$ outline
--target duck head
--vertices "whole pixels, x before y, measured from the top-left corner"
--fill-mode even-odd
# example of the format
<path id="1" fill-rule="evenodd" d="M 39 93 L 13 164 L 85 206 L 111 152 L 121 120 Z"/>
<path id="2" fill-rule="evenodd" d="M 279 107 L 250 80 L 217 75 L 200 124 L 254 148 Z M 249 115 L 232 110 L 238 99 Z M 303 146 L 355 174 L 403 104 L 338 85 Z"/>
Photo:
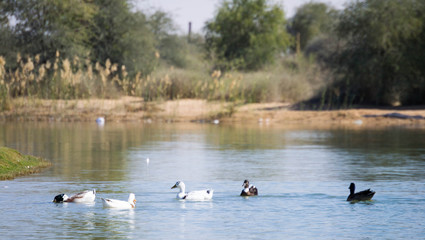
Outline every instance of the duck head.
<path id="1" fill-rule="evenodd" d="M 351 183 L 348 189 L 350 189 L 350 193 L 353 194 L 355 191 L 355 184 L 353 183 Z"/>
<path id="2" fill-rule="evenodd" d="M 60 194 L 56 196 L 55 197 L 53 201 L 53 202 L 57 203 L 61 203 L 65 201 L 69 198 L 66 194 Z"/>
<path id="3" fill-rule="evenodd" d="M 178 188 L 180 189 L 180 192 L 184 192 L 185 190 L 185 184 L 181 181 L 177 181 L 173 187 L 171 187 L 171 189 Z"/>
<path id="4" fill-rule="evenodd" d="M 133 208 L 134 207 L 137 201 L 136 202 L 135 194 L 134 193 L 130 193 L 128 201 L 131 205 L 132 203 Z"/>
<path id="5" fill-rule="evenodd" d="M 249 181 L 248 180 L 244 180 L 244 182 L 242 186 L 245 188 L 249 188 Z"/>
<path id="6" fill-rule="evenodd" d="M 184 186 L 185 186 L 183 182 L 179 181 L 177 181 L 174 186 L 171 187 L 171 189 L 177 188 L 181 188 L 179 189 L 184 188 Z"/>

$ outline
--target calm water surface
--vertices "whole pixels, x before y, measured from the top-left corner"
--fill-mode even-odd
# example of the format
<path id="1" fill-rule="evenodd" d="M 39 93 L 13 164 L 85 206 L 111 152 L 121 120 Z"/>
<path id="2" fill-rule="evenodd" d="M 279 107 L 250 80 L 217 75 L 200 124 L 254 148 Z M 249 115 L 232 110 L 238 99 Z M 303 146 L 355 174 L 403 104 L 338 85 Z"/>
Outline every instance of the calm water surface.
<path id="1" fill-rule="evenodd" d="M 107 124 L 102 128 L 94 124 L 22 123 L 2 123 L 0 127 L 0 145 L 15 148 L 25 153 L 43 157 L 54 163 L 52 167 L 38 174 L 0 182 L 0 239 L 257 239 L 424 239 L 425 232 L 425 129 L 390 128 L 378 130 L 344 129 L 318 130 L 306 128 L 280 128 L 273 126 L 233 126 L 190 124 Z M 184 180 L 188 191 L 212 187 L 215 191 L 213 201 L 185 202 L 174 199 L 178 191 L 170 189 L 177 180 Z M 94 187 L 98 193 L 94 204 L 55 204 L 51 202 L 56 194 L 63 193 L 71 194 Z M 136 193 L 137 207 L 132 210 L 117 210 L 103 209 L 100 196 L 126 200 L 130 192 Z M 351 204 L 346 202 L 349 182 L 355 182 L 359 191 L 369 187 L 377 192 L 372 202 Z M 249 179 L 258 187 L 260 196 L 249 198 L 239 197 L 243 179 Z"/>

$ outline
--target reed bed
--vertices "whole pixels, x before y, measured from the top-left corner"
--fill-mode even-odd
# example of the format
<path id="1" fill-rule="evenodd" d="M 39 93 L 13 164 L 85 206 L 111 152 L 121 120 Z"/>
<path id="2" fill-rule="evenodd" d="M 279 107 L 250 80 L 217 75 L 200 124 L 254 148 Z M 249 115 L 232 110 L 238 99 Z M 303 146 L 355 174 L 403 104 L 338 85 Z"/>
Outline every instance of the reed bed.
<path id="1" fill-rule="evenodd" d="M 18 53 L 17 59 L 18 67 L 14 69 L 8 69 L 4 58 L 0 56 L 0 110 L 9 110 L 10 99 L 20 97 L 39 99 L 80 99 L 96 97 L 109 99 L 124 96 L 134 96 L 141 97 L 146 101 L 170 100 L 188 98 L 204 99 L 245 103 L 278 101 L 293 102 L 304 100 L 312 96 L 326 81 L 326 75 L 313 63 L 306 60 L 300 60 L 295 58 L 282 60 L 282 62 L 257 72 L 241 72 L 231 71 L 224 73 L 219 70 L 210 70 L 206 68 L 181 69 L 172 67 L 160 67 L 153 73 L 145 76 L 139 73 L 129 76 L 125 66 L 120 66 L 107 60 L 104 64 L 98 63 L 93 64 L 88 60 L 82 60 L 77 57 L 70 59 L 59 57 L 61 53 L 57 52 L 55 60 L 51 62 L 40 62 L 40 56 L 22 58 Z"/>

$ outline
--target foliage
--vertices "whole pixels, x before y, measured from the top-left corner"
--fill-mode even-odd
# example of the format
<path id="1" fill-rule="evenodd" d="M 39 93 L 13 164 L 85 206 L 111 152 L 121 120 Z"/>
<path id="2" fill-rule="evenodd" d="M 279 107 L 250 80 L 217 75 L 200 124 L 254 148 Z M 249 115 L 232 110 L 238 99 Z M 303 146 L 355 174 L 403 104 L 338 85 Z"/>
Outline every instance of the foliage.
<path id="1" fill-rule="evenodd" d="M 404 1 L 394 0 L 367 0 L 362 2 L 358 1 L 351 4 L 344 10 L 337 28 L 338 35 L 345 43 L 338 53 L 337 61 L 334 66 L 343 78 L 339 83 L 345 98 L 352 98 L 354 102 L 365 103 L 399 105 L 405 103 L 423 103 L 425 90 L 424 80 L 425 72 L 424 68 L 425 14 L 425 2 L 418 0 L 408 0 Z"/>
<path id="2" fill-rule="evenodd" d="M 146 75 L 153 71 L 157 64 L 157 57 L 153 34 L 148 27 L 148 20 L 142 12 L 132 12 L 129 3 L 125 0 L 65 0 L 61 1 L 53 0 L 42 0 L 38 1 L 26 0 L 19 1 L 13 0 L 6 0 L 1 3 L 3 8 L 0 12 L 0 32 L 4 33 L 0 38 L 0 43 L 4 43 L 7 48 L 2 49 L 0 53 L 5 56 L 9 65 L 17 62 L 13 58 L 18 50 L 22 56 L 34 56 L 39 54 L 41 62 L 54 61 L 57 50 L 66 58 L 72 58 L 76 56 L 82 59 L 90 58 L 93 63 L 100 62 L 105 63 L 107 59 L 126 67 L 128 72 L 133 75 L 140 72 Z M 15 24 L 10 23 L 8 19 L 15 19 Z M 10 65 L 14 68 L 18 65 Z"/>
<path id="3" fill-rule="evenodd" d="M 285 22 L 284 13 L 278 5 L 271 5 L 265 0 L 227 0 L 223 1 L 214 19 L 206 24 L 206 42 L 207 48 L 210 54 L 221 68 L 230 68 L 235 67 L 240 69 L 251 70 L 258 69 L 268 63 L 273 62 L 275 56 L 286 49 L 291 44 L 291 39 L 289 35 L 285 30 Z"/>
<path id="4" fill-rule="evenodd" d="M 181 35 L 181 37 L 175 34 L 176 29 L 172 20 L 167 13 L 161 11 L 157 11 L 149 17 L 149 26 L 155 38 L 155 47 L 159 52 L 160 58 L 164 64 L 174 66 L 181 68 L 186 67 L 188 63 L 186 58 L 188 49 L 187 43 L 187 39 Z"/>
<path id="5" fill-rule="evenodd" d="M 97 63 L 93 65 L 88 61 L 82 61 L 75 57 L 72 61 L 65 58 L 60 58 L 60 53 L 53 63 L 41 63 L 36 59 L 19 57 L 18 68 L 14 71 L 6 71 L 4 67 L 6 63 L 0 56 L 0 105 L 0 109 L 5 111 L 14 109 L 10 104 L 10 97 L 58 99 L 77 99 L 94 97 L 107 98 L 114 98 L 121 95 L 142 97 L 146 101 L 191 98 L 237 102 L 298 101 L 310 97 L 323 82 L 325 76 L 315 64 L 302 58 L 281 60 L 280 64 L 267 68 L 262 71 L 241 73 L 236 71 L 224 73 L 218 70 L 208 73 L 209 64 L 202 65 L 202 55 L 198 55 L 195 50 L 191 62 L 195 63 L 188 70 L 171 67 L 162 67 L 147 76 L 139 74 L 131 76 L 126 73 L 125 68 L 108 60 L 103 64 Z"/>
<path id="6" fill-rule="evenodd" d="M 425 16 L 425 2 L 421 0 L 353 0 L 341 13 L 322 3 L 307 3 L 300 7 L 288 27 L 281 7 L 266 0 L 223 0 L 212 20 L 205 24 L 206 37 L 194 34 L 188 44 L 186 37 L 176 34 L 174 23 L 167 13 L 159 11 L 149 15 L 133 10 L 129 0 L 2 0 L 0 6 L 0 110 L 12 110 L 10 98 L 18 97 L 64 99 L 95 97 L 112 98 L 121 95 L 139 96 L 147 100 L 190 98 L 243 102 L 282 101 L 301 101 L 317 93 L 319 87 L 323 87 L 314 100 L 319 108 L 335 106 L 346 107 L 355 104 L 400 105 L 425 103 Z M 306 56 L 287 54 L 296 33 L 300 33 L 300 47 Z M 209 58 L 204 58 L 206 48 Z"/>
<path id="7" fill-rule="evenodd" d="M 105 63 L 108 59 L 117 64 L 126 66 L 126 69 L 132 76 L 139 72 L 146 75 L 153 71 L 157 63 L 157 59 L 155 55 L 156 50 L 154 44 L 154 36 L 148 27 L 148 20 L 144 14 L 140 12 L 132 12 L 128 3 L 124 0 L 95 0 L 94 3 L 99 7 L 99 11 L 94 15 L 94 23 L 91 29 L 93 33 L 90 41 L 92 52 L 92 62 L 98 62 Z"/>
<path id="8" fill-rule="evenodd" d="M 18 1 L 10 0 L 4 0 L 2 3 L 2 9 L 0 12 L 0 19 L 13 17 L 15 20 L 15 24 L 8 23 L 1 26 L 8 29 L 1 30 L 13 34 L 13 42 L 9 41 L 6 46 L 12 49 L 18 49 L 24 55 L 28 54 L 33 56 L 39 53 L 42 60 L 49 59 L 53 59 L 57 50 L 61 51 L 66 56 L 87 56 L 87 53 L 90 49 L 88 43 L 91 34 L 88 27 L 92 22 L 92 17 L 98 8 L 88 0 L 69 0 L 65 1 L 47 0 L 34 1 L 32 0 L 22 0 Z M 9 57 L 12 54 L 4 54 Z M 6 39 L 12 38 L 8 35 Z"/>
<path id="9" fill-rule="evenodd" d="M 309 2 L 299 7 L 294 17 L 290 21 L 289 28 L 288 26 L 289 32 L 295 37 L 298 33 L 300 37 L 300 46 L 301 50 L 304 50 L 310 42 L 316 38 L 326 35 L 332 32 L 333 26 L 336 24 L 338 15 L 336 10 L 324 3 Z"/>

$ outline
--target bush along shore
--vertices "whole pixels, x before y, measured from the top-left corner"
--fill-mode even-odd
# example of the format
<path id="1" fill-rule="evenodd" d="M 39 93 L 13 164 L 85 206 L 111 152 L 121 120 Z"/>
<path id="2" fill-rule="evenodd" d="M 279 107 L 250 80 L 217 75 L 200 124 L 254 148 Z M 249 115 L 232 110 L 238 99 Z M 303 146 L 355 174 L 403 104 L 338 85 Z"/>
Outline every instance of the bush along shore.
<path id="1" fill-rule="evenodd" d="M 16 177 L 30 174 L 38 172 L 42 169 L 51 166 L 51 163 L 41 158 L 28 155 L 24 155 L 13 149 L 5 147 L 0 147 L 0 180 L 12 179 Z"/>

